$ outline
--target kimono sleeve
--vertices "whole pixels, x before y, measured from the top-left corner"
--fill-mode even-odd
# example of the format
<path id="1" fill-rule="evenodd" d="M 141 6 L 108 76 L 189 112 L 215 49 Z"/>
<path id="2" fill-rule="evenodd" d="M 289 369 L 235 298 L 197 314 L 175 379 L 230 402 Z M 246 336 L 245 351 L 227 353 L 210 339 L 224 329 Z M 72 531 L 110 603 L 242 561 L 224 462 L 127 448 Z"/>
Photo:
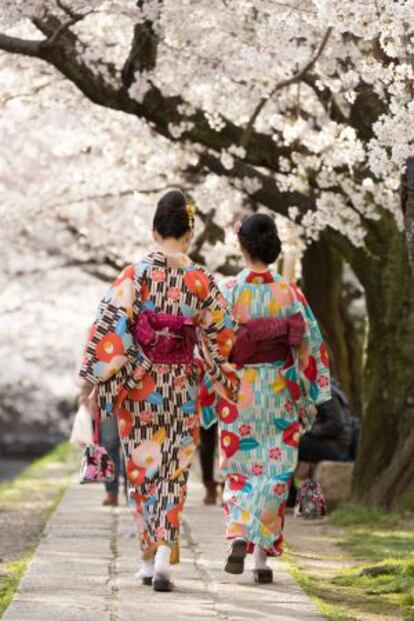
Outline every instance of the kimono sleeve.
<path id="1" fill-rule="evenodd" d="M 213 276 L 209 275 L 209 291 L 203 302 L 199 323 L 200 333 L 199 338 L 200 350 L 205 366 L 204 388 L 210 391 L 214 390 L 219 394 L 233 401 L 237 400 L 240 382 L 238 375 L 228 360 L 236 335 L 236 326 L 231 314 L 231 310 L 216 283 Z"/>
<path id="2" fill-rule="evenodd" d="M 145 366 L 146 359 L 132 337 L 131 327 L 133 319 L 139 312 L 141 305 L 140 293 L 144 266 L 138 263 L 137 265 L 129 265 L 121 273 L 100 302 L 95 320 L 91 326 L 79 374 L 82 379 L 95 385 L 108 381 L 122 369 L 129 365 L 131 369 L 141 362 Z"/>
<path id="3" fill-rule="evenodd" d="M 298 350 L 298 365 L 301 385 L 306 394 L 306 400 L 309 405 L 320 405 L 331 399 L 330 366 L 326 346 L 321 334 L 317 321 L 304 295 L 297 286 L 291 284 L 295 298 L 294 306 L 295 312 L 300 311 L 305 320 L 305 332 L 302 344 Z"/>
<path id="4" fill-rule="evenodd" d="M 206 372 L 200 387 L 201 424 L 205 428 L 211 427 L 218 419 L 217 413 L 220 399 L 229 397 L 229 390 L 233 401 L 237 401 L 239 386 L 239 379 L 233 367 L 227 361 L 234 342 L 237 328 L 236 322 L 232 318 L 231 310 L 232 296 L 231 286 L 227 286 L 226 281 L 221 282 L 219 290 L 214 280 L 211 286 L 212 290 L 211 299 L 206 301 L 207 310 L 203 312 L 212 320 L 202 336 L 201 341 L 201 352 L 206 365 Z M 223 385 L 228 388 L 227 392 L 220 387 Z"/>

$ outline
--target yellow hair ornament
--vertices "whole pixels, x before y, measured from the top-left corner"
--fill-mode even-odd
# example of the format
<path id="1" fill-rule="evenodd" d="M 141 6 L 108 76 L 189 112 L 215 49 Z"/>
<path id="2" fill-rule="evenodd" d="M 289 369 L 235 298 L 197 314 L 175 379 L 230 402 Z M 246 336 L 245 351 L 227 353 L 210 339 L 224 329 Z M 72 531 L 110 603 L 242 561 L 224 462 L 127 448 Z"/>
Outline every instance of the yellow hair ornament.
<path id="1" fill-rule="evenodd" d="M 192 203 L 188 203 L 186 206 L 186 208 L 189 220 L 190 228 L 194 228 L 194 221 L 196 210 L 196 208 L 194 204 Z"/>

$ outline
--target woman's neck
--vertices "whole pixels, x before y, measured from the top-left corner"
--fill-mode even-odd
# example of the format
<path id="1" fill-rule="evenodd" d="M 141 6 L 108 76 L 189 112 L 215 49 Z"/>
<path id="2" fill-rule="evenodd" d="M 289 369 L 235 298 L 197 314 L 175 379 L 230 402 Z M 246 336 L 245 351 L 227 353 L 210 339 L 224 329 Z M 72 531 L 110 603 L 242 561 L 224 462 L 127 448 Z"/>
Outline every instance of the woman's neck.
<path id="1" fill-rule="evenodd" d="M 185 254 L 185 251 L 182 244 L 179 240 L 171 239 L 167 239 L 158 243 L 159 248 L 164 254 L 168 255 Z"/>
<path id="2" fill-rule="evenodd" d="M 260 261 L 255 261 L 250 259 L 246 261 L 246 262 L 249 269 L 255 272 L 265 272 L 269 269 L 268 265 Z"/>

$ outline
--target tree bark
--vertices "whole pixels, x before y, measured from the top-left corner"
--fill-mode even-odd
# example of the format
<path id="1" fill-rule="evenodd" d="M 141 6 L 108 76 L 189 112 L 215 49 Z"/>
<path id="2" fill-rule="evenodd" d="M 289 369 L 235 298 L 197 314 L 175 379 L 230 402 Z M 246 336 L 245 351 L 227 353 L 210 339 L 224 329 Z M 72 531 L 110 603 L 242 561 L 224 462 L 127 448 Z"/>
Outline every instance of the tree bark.
<path id="1" fill-rule="evenodd" d="M 319 241 L 312 243 L 306 250 L 302 264 L 303 290 L 315 314 L 327 343 L 330 355 L 332 373 L 340 383 L 350 400 L 353 410 L 359 414 L 361 401 L 361 355 L 360 348 L 353 325 L 343 299 L 343 283 L 342 279 L 344 260 L 340 253 L 322 235 Z"/>
<path id="2" fill-rule="evenodd" d="M 367 237 L 368 252 L 364 262 L 355 253 L 354 268 L 365 288 L 368 314 L 368 327 L 364 376 L 362 433 L 358 453 L 353 486 L 355 498 L 364 503 L 389 509 L 400 507 L 414 506 L 414 335 L 414 282 L 409 262 L 405 236 L 397 227 L 394 218 L 385 212 L 380 222 L 375 223 L 375 231 Z"/>

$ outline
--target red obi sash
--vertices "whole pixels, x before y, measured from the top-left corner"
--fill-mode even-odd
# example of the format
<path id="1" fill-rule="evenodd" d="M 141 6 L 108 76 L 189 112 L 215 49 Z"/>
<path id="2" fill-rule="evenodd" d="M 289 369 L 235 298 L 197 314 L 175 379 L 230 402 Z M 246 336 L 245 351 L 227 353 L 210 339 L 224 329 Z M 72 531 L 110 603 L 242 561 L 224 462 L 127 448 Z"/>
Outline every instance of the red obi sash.
<path id="1" fill-rule="evenodd" d="M 251 364 L 269 363 L 279 360 L 285 361 L 289 355 L 291 347 L 299 346 L 302 342 L 305 330 L 305 323 L 301 313 L 296 313 L 284 318 L 259 318 L 250 320 L 240 327 L 230 357 L 230 361 L 238 365 Z"/>
<path id="2" fill-rule="evenodd" d="M 135 339 L 140 345 L 145 355 L 155 364 L 187 364 L 193 362 L 194 358 L 194 350 L 197 340 L 196 328 L 191 318 L 170 314 L 152 312 L 147 310 L 140 315 L 135 322 L 132 328 L 133 335 Z"/>

